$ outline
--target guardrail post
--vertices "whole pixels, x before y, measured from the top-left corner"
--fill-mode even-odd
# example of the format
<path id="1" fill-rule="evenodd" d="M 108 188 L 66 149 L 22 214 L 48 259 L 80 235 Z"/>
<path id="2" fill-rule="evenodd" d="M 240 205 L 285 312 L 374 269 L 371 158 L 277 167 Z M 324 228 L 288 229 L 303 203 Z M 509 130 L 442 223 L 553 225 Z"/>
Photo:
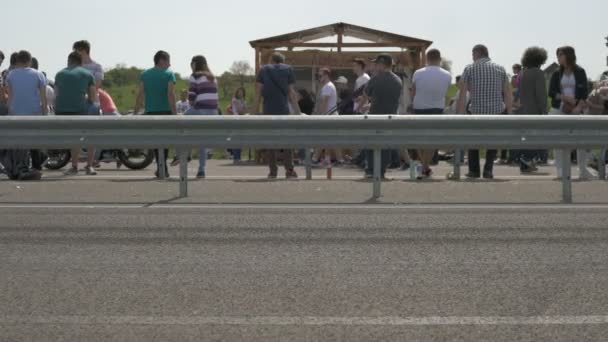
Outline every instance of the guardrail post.
<path id="1" fill-rule="evenodd" d="M 306 180 L 312 180 L 312 153 L 310 148 L 305 148 L 305 164 L 306 176 Z"/>
<path id="2" fill-rule="evenodd" d="M 159 150 L 158 148 L 158 158 L 159 160 L 157 161 L 159 177 L 161 179 L 166 179 L 167 176 L 166 169 L 167 171 L 166 160 L 165 152 L 164 148 L 160 148 Z"/>
<path id="3" fill-rule="evenodd" d="M 606 157 L 607 149 L 603 148 L 605 149 L 601 149 L 599 158 L 598 159 L 598 167 L 599 179 L 602 180 L 606 180 Z"/>
<path id="4" fill-rule="evenodd" d="M 178 153 L 179 153 L 180 168 L 180 193 L 179 197 L 184 198 L 188 197 L 188 149 L 180 149 Z"/>
<path id="5" fill-rule="evenodd" d="M 380 148 L 373 149 L 373 199 L 377 199 L 381 197 L 381 156 L 382 152 Z"/>
<path id="6" fill-rule="evenodd" d="M 571 170 L 572 172 L 571 161 L 571 154 L 570 149 L 564 149 L 556 152 L 561 153 L 562 159 L 562 194 L 563 200 L 562 200 L 564 204 L 573 204 Z"/>
<path id="7" fill-rule="evenodd" d="M 460 149 L 456 149 L 454 155 L 454 159 L 453 168 L 454 166 L 453 175 L 453 180 L 460 180 L 461 178 L 461 160 L 463 152 L 464 151 Z"/>

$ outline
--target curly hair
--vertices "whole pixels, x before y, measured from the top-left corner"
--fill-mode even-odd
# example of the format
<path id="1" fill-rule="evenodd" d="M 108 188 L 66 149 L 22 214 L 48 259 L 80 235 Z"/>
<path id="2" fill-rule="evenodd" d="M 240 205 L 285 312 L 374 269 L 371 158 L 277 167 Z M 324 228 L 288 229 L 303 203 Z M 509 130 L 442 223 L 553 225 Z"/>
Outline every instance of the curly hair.
<path id="1" fill-rule="evenodd" d="M 521 61 L 524 68 L 540 68 L 544 64 L 545 64 L 548 58 L 548 53 L 544 48 L 538 47 L 530 47 L 525 51 Z"/>

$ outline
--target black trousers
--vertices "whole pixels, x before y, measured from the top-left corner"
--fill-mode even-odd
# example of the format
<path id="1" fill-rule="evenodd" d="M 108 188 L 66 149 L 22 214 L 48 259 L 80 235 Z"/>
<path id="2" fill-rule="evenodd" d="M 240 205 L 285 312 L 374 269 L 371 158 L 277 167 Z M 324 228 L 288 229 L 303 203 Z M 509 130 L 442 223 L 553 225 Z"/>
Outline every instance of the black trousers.
<path id="1" fill-rule="evenodd" d="M 468 150 L 469 166 L 469 172 L 474 174 L 481 175 L 480 164 L 480 157 L 479 150 Z M 497 155 L 497 150 L 487 150 L 486 155 L 486 159 L 484 168 L 484 172 L 489 173 L 493 172 L 494 161 Z"/>
<path id="2" fill-rule="evenodd" d="M 157 172 L 160 172 L 160 164 L 161 166 L 159 155 L 159 150 L 155 148 L 154 152 L 157 166 Z M 164 149 L 164 160 L 165 170 L 167 174 L 168 169 L 167 162 L 169 150 L 168 149 Z M 146 112 L 145 115 L 172 115 L 172 113 L 170 112 Z"/>
<path id="3" fill-rule="evenodd" d="M 40 150 L 30 150 L 32 168 L 41 171 L 42 169 L 43 164 L 46 160 L 47 159 L 47 155 L 43 152 Z"/>

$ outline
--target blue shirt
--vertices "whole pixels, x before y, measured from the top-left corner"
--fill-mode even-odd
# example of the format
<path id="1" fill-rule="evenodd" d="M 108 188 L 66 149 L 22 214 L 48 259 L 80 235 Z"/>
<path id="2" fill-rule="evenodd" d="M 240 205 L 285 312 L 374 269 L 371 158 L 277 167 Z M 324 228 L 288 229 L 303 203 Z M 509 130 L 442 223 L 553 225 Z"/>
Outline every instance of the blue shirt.
<path id="1" fill-rule="evenodd" d="M 47 82 L 45 76 L 40 72 L 31 68 L 19 68 L 11 70 L 6 81 L 11 92 L 11 100 L 9 106 L 11 115 L 42 115 L 42 110 L 40 92 L 41 87 L 46 87 Z M 46 90 L 42 90 L 45 97 L 46 95 Z"/>
<path id="2" fill-rule="evenodd" d="M 271 115 L 286 115 L 290 114 L 289 105 L 289 86 L 295 84 L 295 76 L 291 66 L 284 64 L 272 64 L 263 66 L 260 71 L 258 77 L 257 82 L 263 85 L 262 94 L 264 101 L 264 114 Z"/>

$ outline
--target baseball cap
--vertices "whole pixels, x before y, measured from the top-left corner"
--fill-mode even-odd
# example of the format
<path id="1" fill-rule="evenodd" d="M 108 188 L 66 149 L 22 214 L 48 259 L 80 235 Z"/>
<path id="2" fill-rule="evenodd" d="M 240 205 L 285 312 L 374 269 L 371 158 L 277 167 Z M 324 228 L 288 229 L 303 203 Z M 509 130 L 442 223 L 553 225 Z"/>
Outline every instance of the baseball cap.
<path id="1" fill-rule="evenodd" d="M 393 59 L 391 55 L 389 54 L 381 54 L 371 61 L 377 64 L 383 64 L 388 66 L 392 66 L 393 64 Z"/>
<path id="2" fill-rule="evenodd" d="M 341 76 L 339 77 L 334 82 L 334 83 L 341 84 L 348 84 L 348 80 L 345 76 Z"/>

